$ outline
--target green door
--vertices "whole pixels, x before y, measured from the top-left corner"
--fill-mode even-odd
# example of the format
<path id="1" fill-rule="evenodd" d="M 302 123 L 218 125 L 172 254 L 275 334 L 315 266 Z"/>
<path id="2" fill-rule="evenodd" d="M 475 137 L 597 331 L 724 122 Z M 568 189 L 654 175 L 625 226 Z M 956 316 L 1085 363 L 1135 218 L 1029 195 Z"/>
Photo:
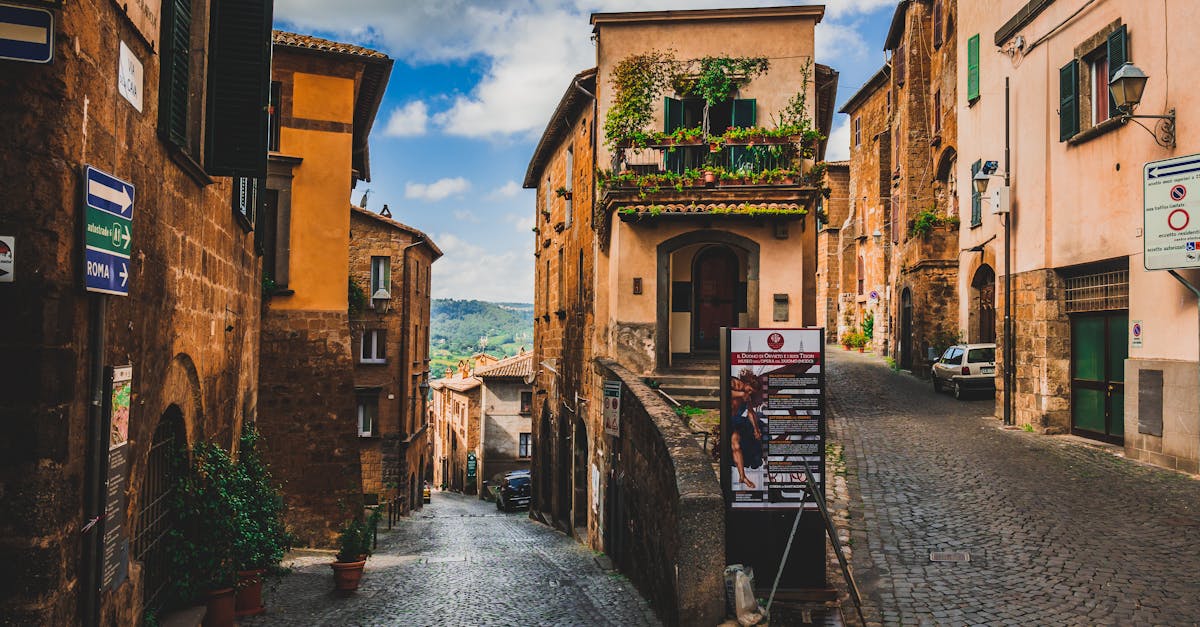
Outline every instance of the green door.
<path id="1" fill-rule="evenodd" d="M 1121 312 L 1083 315 L 1072 318 L 1071 348 L 1072 374 L 1072 430 L 1074 434 L 1115 443 L 1122 443 L 1124 431 L 1124 362 L 1128 355 L 1128 313 Z"/>

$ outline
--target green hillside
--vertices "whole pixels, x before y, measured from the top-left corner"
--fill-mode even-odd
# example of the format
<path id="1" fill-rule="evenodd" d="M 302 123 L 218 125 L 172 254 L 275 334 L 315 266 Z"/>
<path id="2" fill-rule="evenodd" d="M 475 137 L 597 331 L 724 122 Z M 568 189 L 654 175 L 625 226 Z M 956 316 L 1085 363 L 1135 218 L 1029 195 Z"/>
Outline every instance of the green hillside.
<path id="1" fill-rule="evenodd" d="M 472 300 L 434 299 L 431 304 L 431 320 L 430 335 L 431 377 L 436 378 L 443 376 L 447 367 L 456 367 L 459 361 L 479 352 L 486 352 L 500 358 L 517 354 L 522 347 L 530 351 L 533 343 L 533 305 L 526 303 L 500 303 Z"/>

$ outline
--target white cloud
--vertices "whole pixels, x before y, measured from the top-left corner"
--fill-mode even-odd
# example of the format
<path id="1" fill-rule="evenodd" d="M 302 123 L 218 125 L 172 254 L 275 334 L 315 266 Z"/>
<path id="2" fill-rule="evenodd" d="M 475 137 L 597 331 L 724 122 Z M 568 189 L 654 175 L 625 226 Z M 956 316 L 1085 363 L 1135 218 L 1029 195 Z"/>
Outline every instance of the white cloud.
<path id="1" fill-rule="evenodd" d="M 420 136 L 426 133 L 429 117 L 426 104 L 420 100 L 410 102 L 402 107 L 397 107 L 393 109 L 388 119 L 385 129 L 385 135 L 396 137 Z"/>
<path id="2" fill-rule="evenodd" d="M 828 139 L 825 159 L 828 161 L 840 161 L 849 159 L 850 139 L 850 120 L 848 116 L 839 114 Z"/>
<path id="3" fill-rule="evenodd" d="M 480 220 L 471 210 L 458 210 L 453 212 L 454 218 L 460 222 L 478 223 Z"/>
<path id="4" fill-rule="evenodd" d="M 431 122 L 448 134 L 476 138 L 529 138 L 541 131 L 572 76 L 595 63 L 595 50 L 590 38 L 589 13 L 596 12 L 771 6 L 780 4 L 779 0 L 476 0 L 403 1 L 389 0 L 355 0 L 352 12 L 342 0 L 276 0 L 274 13 L 283 26 L 305 32 L 317 32 L 379 48 L 396 57 L 412 63 L 480 62 L 484 69 L 479 82 L 467 93 L 446 94 L 448 106 L 431 114 L 424 103 L 411 103 L 392 112 L 387 128 L 390 135 L 418 134 Z M 867 48 L 856 25 L 843 20 L 895 6 L 895 0 L 828 0 L 825 19 L 817 27 L 818 58 L 862 58 Z"/>
<path id="5" fill-rule="evenodd" d="M 535 222 L 535 216 L 531 213 L 527 215 L 519 214 L 508 214 L 504 217 L 505 221 L 512 223 L 517 231 L 523 233 L 529 233 L 534 226 Z"/>
<path id="6" fill-rule="evenodd" d="M 467 298 L 494 301 L 531 302 L 533 294 L 533 258 L 528 250 L 521 251 L 515 250 L 502 251 L 478 246 L 450 233 L 442 233 L 435 239 L 445 255 L 433 265 L 433 297 L 438 298 Z"/>
<path id="7" fill-rule="evenodd" d="M 504 198 L 514 198 L 522 190 L 522 186 L 515 180 L 510 180 L 502 186 L 494 190 L 488 194 L 487 198 L 492 200 Z"/>
<path id="8" fill-rule="evenodd" d="M 471 188 L 471 183 L 460 176 L 455 178 L 444 178 L 429 184 L 406 182 L 405 191 L 405 197 L 411 199 L 418 199 L 430 201 L 437 201 L 463 193 Z"/>
<path id="9" fill-rule="evenodd" d="M 816 26 L 814 34 L 815 54 L 818 61 L 837 67 L 845 64 L 846 59 L 865 59 L 868 52 L 868 45 L 856 25 L 843 24 L 824 21 Z M 877 47 L 882 49 L 882 43 Z M 880 54 L 882 60 L 882 50 Z"/>

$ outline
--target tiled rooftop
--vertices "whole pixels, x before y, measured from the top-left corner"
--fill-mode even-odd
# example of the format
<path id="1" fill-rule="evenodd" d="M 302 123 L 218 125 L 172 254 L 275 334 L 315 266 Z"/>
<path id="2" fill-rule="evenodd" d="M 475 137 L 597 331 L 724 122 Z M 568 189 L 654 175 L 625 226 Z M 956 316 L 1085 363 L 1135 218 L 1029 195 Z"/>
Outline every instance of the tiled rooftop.
<path id="1" fill-rule="evenodd" d="M 522 354 L 506 358 L 490 366 L 477 370 L 475 374 L 480 377 L 529 377 L 533 371 L 532 363 L 533 357 L 533 352 L 526 352 Z"/>
<path id="2" fill-rule="evenodd" d="M 275 45 L 289 46 L 294 47 L 381 59 L 388 59 L 387 55 L 378 51 L 356 45 L 319 38 L 314 36 L 274 30 L 272 34 L 272 40 Z"/>

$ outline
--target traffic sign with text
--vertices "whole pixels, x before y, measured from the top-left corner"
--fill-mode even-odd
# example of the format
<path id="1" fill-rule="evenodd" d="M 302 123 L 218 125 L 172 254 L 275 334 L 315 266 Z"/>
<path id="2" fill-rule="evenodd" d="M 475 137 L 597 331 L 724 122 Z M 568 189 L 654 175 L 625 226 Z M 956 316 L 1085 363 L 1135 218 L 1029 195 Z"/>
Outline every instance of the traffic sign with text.
<path id="1" fill-rule="evenodd" d="M 131 270 L 130 257 L 135 188 L 132 184 L 88 165 L 85 170 L 84 187 L 85 209 L 85 287 L 89 291 L 118 295 L 128 295 Z"/>
<path id="2" fill-rule="evenodd" d="M 1200 154 L 1145 163 L 1143 180 L 1144 188 L 1144 265 L 1147 270 L 1159 270 L 1189 268 L 1200 268 Z"/>
<path id="3" fill-rule="evenodd" d="M 37 63 L 49 63 L 53 57 L 54 27 L 53 13 L 44 9 L 34 8 L 4 4 L 0 4 L 0 59 Z"/>

